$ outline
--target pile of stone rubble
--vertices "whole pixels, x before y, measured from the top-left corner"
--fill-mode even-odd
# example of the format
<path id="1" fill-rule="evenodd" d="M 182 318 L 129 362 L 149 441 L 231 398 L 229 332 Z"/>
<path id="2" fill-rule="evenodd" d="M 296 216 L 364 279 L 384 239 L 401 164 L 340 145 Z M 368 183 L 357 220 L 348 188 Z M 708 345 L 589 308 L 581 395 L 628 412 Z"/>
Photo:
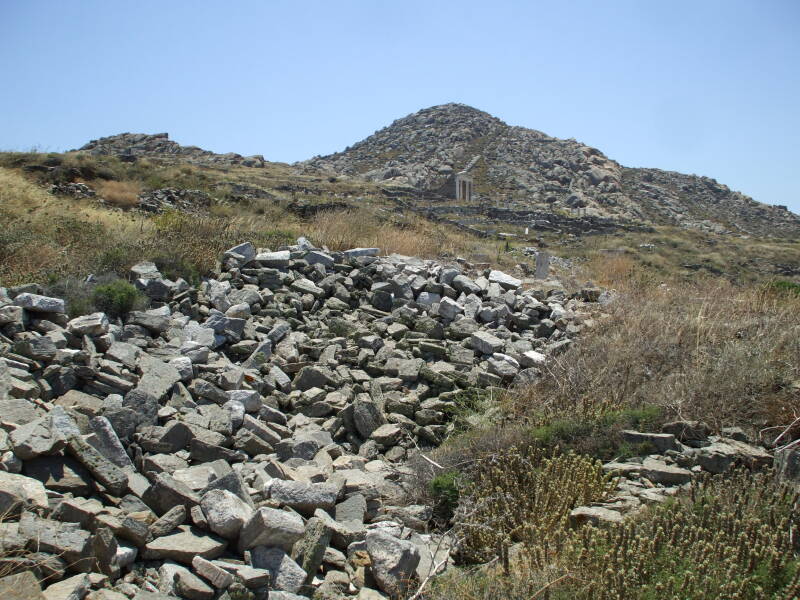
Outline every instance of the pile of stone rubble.
<path id="1" fill-rule="evenodd" d="M 176 210 L 184 212 L 200 212 L 208 208 L 212 201 L 211 197 L 201 190 L 165 188 L 150 191 L 139 195 L 137 208 L 146 212 L 161 213 L 167 210 Z"/>
<path id="2" fill-rule="evenodd" d="M 69 319 L 65 300 L 43 296 L 37 284 L 0 290 L 0 514 L 0 570 L 7 567 L 24 573 L 0 581 L 0 592 L 11 598 L 122 600 L 189 599 L 399 597 L 448 557 L 448 540 L 425 532 L 431 508 L 404 503 L 408 457 L 441 442 L 464 391 L 535 380 L 548 356 L 564 349 L 578 332 L 591 324 L 600 290 L 586 289 L 570 297 L 553 282 L 525 290 L 521 280 L 495 269 L 474 273 L 464 261 L 451 265 L 399 256 L 379 257 L 377 248 L 325 253 L 301 238 L 295 246 L 268 252 L 246 242 L 224 253 L 216 279 L 207 279 L 198 287 L 164 278 L 150 262 L 132 268 L 133 283 L 150 299 L 150 308 L 113 319 L 101 312 Z"/>
<path id="3" fill-rule="evenodd" d="M 54 195 L 59 195 L 77 198 L 94 198 L 96 194 L 95 190 L 83 183 L 77 182 L 79 183 L 67 183 L 50 185 L 49 192 Z"/>

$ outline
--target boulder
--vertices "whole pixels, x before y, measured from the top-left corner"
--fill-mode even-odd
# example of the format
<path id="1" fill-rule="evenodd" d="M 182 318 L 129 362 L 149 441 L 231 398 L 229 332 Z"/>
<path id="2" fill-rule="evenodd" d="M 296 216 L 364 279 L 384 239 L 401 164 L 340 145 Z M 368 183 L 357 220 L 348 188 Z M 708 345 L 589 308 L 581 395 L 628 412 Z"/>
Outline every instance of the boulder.
<path id="1" fill-rule="evenodd" d="M 228 588 L 234 581 L 233 576 L 227 571 L 210 561 L 198 555 L 193 558 L 192 563 L 192 567 L 197 574 L 211 584 L 216 589 L 223 590 Z"/>
<path id="2" fill-rule="evenodd" d="M 305 582 L 307 574 L 282 548 L 259 546 L 252 549 L 251 553 L 253 568 L 268 570 L 270 577 L 270 584 L 272 589 L 293 592 L 299 591 Z"/>
<path id="3" fill-rule="evenodd" d="M 213 600 L 215 596 L 215 591 L 187 568 L 172 561 L 165 561 L 159 569 L 159 590 L 165 593 L 173 595 L 190 600 Z"/>
<path id="4" fill-rule="evenodd" d="M 642 462 L 640 470 L 641 475 L 652 482 L 669 486 L 687 483 L 692 480 L 692 474 L 689 470 L 668 464 L 660 460 L 648 457 Z"/>
<path id="5" fill-rule="evenodd" d="M 489 333 L 484 331 L 477 331 L 469 337 L 472 348 L 485 355 L 491 355 L 503 349 L 505 345 L 504 341 Z"/>
<path id="6" fill-rule="evenodd" d="M 275 546 L 289 553 L 293 546 L 302 536 L 304 532 L 303 522 L 299 515 L 267 507 L 263 507 L 254 512 L 242 529 L 239 538 L 239 550 L 243 551 L 257 546 L 264 545 Z"/>
<path id="7" fill-rule="evenodd" d="M 335 505 L 340 488 L 330 483 L 308 483 L 297 481 L 290 481 L 274 480 L 270 486 L 270 496 L 274 501 L 298 511 L 303 514 L 313 514 L 316 509 L 331 510 Z"/>
<path id="8" fill-rule="evenodd" d="M 0 515 L 10 516 L 19 514 L 23 509 L 45 510 L 49 508 L 46 491 L 42 482 L 30 477 L 0 471 Z"/>
<path id="9" fill-rule="evenodd" d="M 67 326 L 67 330 L 74 335 L 81 336 L 87 335 L 90 336 L 100 336 L 109 332 L 109 320 L 105 313 L 101 312 L 97 312 L 87 315 L 80 316 L 68 322 Z"/>
<path id="10" fill-rule="evenodd" d="M 704 469 L 712 473 L 723 473 L 739 463 L 750 469 L 756 470 L 769 467 L 773 461 L 772 455 L 762 448 L 729 438 L 712 436 L 710 439 L 712 443 L 699 449 L 696 455 L 697 463 Z"/>
<path id="11" fill-rule="evenodd" d="M 368 532 L 366 539 L 366 549 L 371 562 L 370 569 L 381 590 L 393 597 L 401 597 L 409 587 L 410 581 L 413 577 L 420 560 L 420 554 L 418 549 L 413 543 L 398 539 L 380 530 Z"/>
<path id="12" fill-rule="evenodd" d="M 0 597 L 4 600 L 48 600 L 43 594 L 39 583 L 32 571 L 25 571 L 21 573 L 0 577 Z"/>
<path id="13" fill-rule="evenodd" d="M 303 537 L 295 543 L 290 557 L 295 561 L 306 574 L 304 584 L 309 585 L 322 564 L 327 547 L 330 543 L 333 531 L 319 518 L 313 517 L 308 520 Z"/>
<path id="14" fill-rule="evenodd" d="M 44 296 L 27 292 L 17 295 L 14 299 L 14 304 L 31 312 L 40 313 L 66 313 L 66 308 L 65 301 L 62 299 Z"/>
<path id="15" fill-rule="evenodd" d="M 50 585 L 44 591 L 44 595 L 47 600 L 83 600 L 89 591 L 91 584 L 89 576 L 84 574 L 80 574 Z"/>
<path id="16" fill-rule="evenodd" d="M 522 281 L 499 270 L 491 270 L 488 279 L 490 283 L 495 283 L 506 289 L 517 289 L 522 285 Z"/>
<path id="17" fill-rule="evenodd" d="M 68 564 L 71 571 L 78 572 L 90 572 L 93 566 L 94 560 L 92 556 L 91 535 L 88 531 L 82 530 L 78 524 L 72 523 L 64 523 L 39 517 L 31 513 L 26 512 L 21 515 L 19 523 L 19 534 L 26 539 L 27 548 L 34 552 L 44 552 L 57 555 Z"/>
<path id="18" fill-rule="evenodd" d="M 602 507 L 596 506 L 581 506 L 572 510 L 569 515 L 570 526 L 579 527 L 585 524 L 589 524 L 595 526 L 600 526 L 611 523 L 622 523 L 623 517 L 619 512 Z"/>
<path id="19" fill-rule="evenodd" d="M 200 504 L 211 531 L 224 538 L 231 540 L 238 538 L 239 532 L 252 516 L 253 510 L 250 506 L 233 493 L 227 490 L 217 489 L 207 492 L 202 498 Z"/>
<path id="20" fill-rule="evenodd" d="M 680 451 L 681 447 L 676 440 L 674 435 L 665 433 L 645 433 L 629 430 L 623 430 L 621 434 L 624 442 L 634 445 L 643 445 L 652 446 L 658 454 L 664 454 L 669 450 Z"/>
<path id="21" fill-rule="evenodd" d="M 157 538 L 146 544 L 142 557 L 146 560 L 170 559 L 190 566 L 195 556 L 200 556 L 207 559 L 213 559 L 221 556 L 227 546 L 227 541 L 187 525 L 182 525 L 174 533 Z"/>

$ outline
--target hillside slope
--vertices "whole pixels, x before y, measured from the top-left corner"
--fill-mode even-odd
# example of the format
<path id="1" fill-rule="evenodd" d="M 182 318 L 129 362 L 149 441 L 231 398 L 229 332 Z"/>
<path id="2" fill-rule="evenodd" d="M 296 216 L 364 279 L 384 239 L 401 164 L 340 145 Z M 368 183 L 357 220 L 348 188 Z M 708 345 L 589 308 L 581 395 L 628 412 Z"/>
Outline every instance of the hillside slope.
<path id="1" fill-rule="evenodd" d="M 597 150 L 576 141 L 553 138 L 539 131 L 509 125 L 487 113 L 462 104 L 446 104 L 421 110 L 399 120 L 339 153 L 311 159 L 302 164 L 340 174 L 355 176 L 388 185 L 413 188 L 419 196 L 422 190 L 439 195 L 444 202 L 454 197 L 453 174 L 466 169 L 475 181 L 476 201 L 515 211 L 542 210 L 582 216 L 610 218 L 620 222 L 642 222 L 654 225 L 676 225 L 718 232 L 730 231 L 742 234 L 794 237 L 800 229 L 800 217 L 780 207 L 762 204 L 709 178 L 652 169 L 626 168 Z"/>

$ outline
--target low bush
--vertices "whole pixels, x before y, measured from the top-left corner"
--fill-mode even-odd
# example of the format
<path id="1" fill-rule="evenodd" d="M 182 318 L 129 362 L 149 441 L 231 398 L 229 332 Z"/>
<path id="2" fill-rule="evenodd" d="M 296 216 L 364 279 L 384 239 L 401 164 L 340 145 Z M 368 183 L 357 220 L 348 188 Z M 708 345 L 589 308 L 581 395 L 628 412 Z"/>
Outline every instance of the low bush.
<path id="1" fill-rule="evenodd" d="M 115 280 L 110 283 L 98 286 L 94 289 L 92 298 L 94 304 L 98 310 L 105 312 L 111 316 L 120 317 L 126 314 L 135 308 L 143 308 L 146 302 L 146 298 L 131 284 L 123 280 Z"/>
<path id="2" fill-rule="evenodd" d="M 192 285 L 199 285 L 201 277 L 196 266 L 182 256 L 170 255 L 159 255 L 152 258 L 152 261 L 156 266 L 161 274 L 168 279 L 175 281 L 179 278 L 182 278 Z"/>
<path id="3" fill-rule="evenodd" d="M 98 273 L 113 273 L 121 277 L 127 275 L 129 269 L 134 264 L 142 260 L 141 254 L 141 248 L 136 244 L 127 243 L 126 240 L 118 240 L 118 244 L 101 252 L 95 261 Z"/>
<path id="4" fill-rule="evenodd" d="M 60 280 L 54 280 L 45 286 L 44 293 L 48 296 L 52 296 L 61 298 L 65 300 L 68 315 L 72 318 L 94 312 L 95 308 L 93 297 L 93 286 L 85 281 L 72 277 L 68 277 Z"/>
<path id="5" fill-rule="evenodd" d="M 571 450 L 605 460 L 648 454 L 651 448 L 641 447 L 634 448 L 622 441 L 621 432 L 626 429 L 645 431 L 657 431 L 664 422 L 664 411 L 660 406 L 647 405 L 642 407 L 617 410 L 598 415 L 579 416 L 569 419 L 556 419 L 532 428 L 530 434 L 532 440 L 541 446 Z"/>
<path id="6" fill-rule="evenodd" d="M 783 294 L 796 297 L 800 297 L 800 284 L 789 281 L 781 280 L 779 281 L 773 281 L 766 285 L 767 291 Z"/>

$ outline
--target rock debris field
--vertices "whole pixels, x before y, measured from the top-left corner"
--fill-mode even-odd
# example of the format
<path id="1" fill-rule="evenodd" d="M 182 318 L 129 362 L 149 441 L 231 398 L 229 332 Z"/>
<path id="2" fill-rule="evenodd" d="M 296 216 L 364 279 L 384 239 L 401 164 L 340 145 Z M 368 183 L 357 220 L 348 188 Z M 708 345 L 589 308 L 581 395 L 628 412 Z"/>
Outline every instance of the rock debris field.
<path id="1" fill-rule="evenodd" d="M 224 252 L 216 277 L 196 286 L 164 278 L 152 263 L 138 263 L 130 273 L 135 285 L 150 299 L 150 310 L 132 311 L 117 320 L 101 312 L 69 319 L 65 300 L 44 296 L 35 284 L 0 290 L 0 514 L 0 564 L 23 572 L 0 580 L 3 598 L 65 600 L 299 598 L 402 597 L 448 558 L 449 540 L 427 532 L 432 508 L 405 502 L 411 455 L 438 446 L 452 428 L 450 420 L 464 394 L 535 381 L 548 358 L 565 349 L 583 328 L 592 326 L 607 294 L 590 287 L 569 296 L 556 281 L 528 283 L 497 270 L 477 270 L 461 259 L 448 264 L 399 256 L 380 257 L 374 247 L 326 253 L 302 238 L 293 246 L 270 252 L 245 243 Z M 661 434 L 626 433 L 632 442 L 654 443 L 664 455 L 606 467 L 624 475 L 617 497 L 604 507 L 578 507 L 574 520 L 616 520 L 640 504 L 670 495 L 699 469 L 723 469 L 742 455 L 752 462 L 768 462 L 772 457 L 740 440 L 708 439 L 707 432 L 683 424 Z"/>

